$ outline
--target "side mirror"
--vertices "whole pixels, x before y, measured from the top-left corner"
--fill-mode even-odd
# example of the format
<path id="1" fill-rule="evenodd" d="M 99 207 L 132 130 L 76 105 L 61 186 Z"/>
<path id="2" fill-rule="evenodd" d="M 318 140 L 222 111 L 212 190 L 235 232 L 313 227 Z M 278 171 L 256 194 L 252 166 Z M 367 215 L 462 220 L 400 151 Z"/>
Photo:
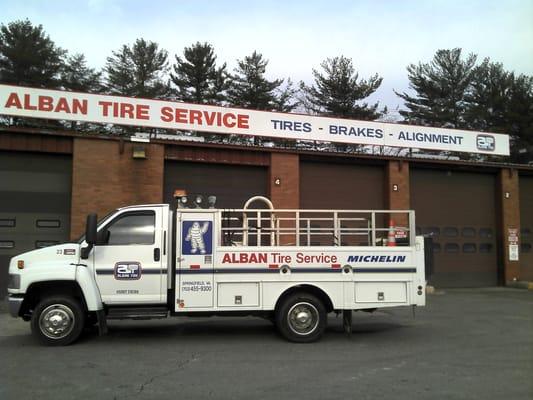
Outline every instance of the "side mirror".
<path id="1" fill-rule="evenodd" d="M 85 239 L 88 245 L 88 246 L 81 249 L 81 253 L 80 255 L 82 259 L 88 259 L 90 252 L 97 241 L 97 215 L 93 213 L 87 216 L 86 225 L 86 230 Z"/>
<path id="2" fill-rule="evenodd" d="M 96 244 L 97 238 L 97 215 L 93 213 L 87 216 L 86 225 L 86 241 L 89 245 L 93 245 Z"/>

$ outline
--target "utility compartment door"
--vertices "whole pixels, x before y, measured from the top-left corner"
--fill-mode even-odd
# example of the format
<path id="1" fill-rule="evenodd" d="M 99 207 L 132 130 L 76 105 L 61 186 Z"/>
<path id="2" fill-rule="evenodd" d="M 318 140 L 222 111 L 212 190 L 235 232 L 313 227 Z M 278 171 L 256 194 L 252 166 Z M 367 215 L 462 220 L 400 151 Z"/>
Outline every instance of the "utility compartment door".
<path id="1" fill-rule="evenodd" d="M 213 279 L 214 275 L 213 262 L 213 254 L 215 246 L 215 212 L 189 212 L 185 211 L 177 213 L 177 233 L 176 248 L 177 260 L 176 267 L 177 279 L 175 311 L 185 311 L 192 309 L 213 308 L 214 292 Z"/>
<path id="2" fill-rule="evenodd" d="M 217 302 L 219 307 L 259 307 L 260 289 L 259 282 L 222 282 L 218 284 L 218 300 Z"/>
<path id="3" fill-rule="evenodd" d="M 355 282 L 355 299 L 357 303 L 407 303 L 407 282 Z"/>

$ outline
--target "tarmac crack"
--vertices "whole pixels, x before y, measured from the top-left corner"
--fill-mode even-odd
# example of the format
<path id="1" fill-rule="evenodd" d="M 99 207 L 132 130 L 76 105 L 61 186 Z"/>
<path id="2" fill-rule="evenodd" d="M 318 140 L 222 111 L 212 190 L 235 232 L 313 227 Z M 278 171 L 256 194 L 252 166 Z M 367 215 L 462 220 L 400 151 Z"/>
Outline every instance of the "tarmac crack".
<path id="1" fill-rule="evenodd" d="M 144 391 L 146 387 L 150 385 L 157 379 L 163 378 L 170 375 L 175 372 L 182 370 L 189 364 L 197 360 L 197 354 L 193 353 L 191 357 L 185 360 L 181 361 L 176 364 L 175 368 L 173 368 L 169 371 L 159 374 L 154 375 L 141 384 L 138 388 L 134 396 L 138 396 Z M 119 396 L 115 396 L 113 400 L 118 400 Z"/>

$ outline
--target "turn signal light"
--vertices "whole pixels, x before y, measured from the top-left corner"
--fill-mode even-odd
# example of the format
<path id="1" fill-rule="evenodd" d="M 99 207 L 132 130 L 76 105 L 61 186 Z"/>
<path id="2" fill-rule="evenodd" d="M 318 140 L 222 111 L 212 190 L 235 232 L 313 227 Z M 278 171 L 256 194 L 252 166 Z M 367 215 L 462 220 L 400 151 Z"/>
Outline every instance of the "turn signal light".
<path id="1" fill-rule="evenodd" d="M 18 260 L 17 263 L 17 268 L 20 269 L 24 269 L 24 261 L 22 260 Z"/>

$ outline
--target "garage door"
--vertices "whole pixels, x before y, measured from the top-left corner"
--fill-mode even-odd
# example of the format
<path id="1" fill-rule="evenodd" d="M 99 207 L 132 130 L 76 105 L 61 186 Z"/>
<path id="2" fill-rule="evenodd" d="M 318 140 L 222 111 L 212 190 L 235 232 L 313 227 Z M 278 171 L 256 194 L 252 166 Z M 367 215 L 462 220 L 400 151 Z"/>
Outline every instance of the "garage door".
<path id="1" fill-rule="evenodd" d="M 384 195 L 384 168 L 380 166 L 374 166 L 351 164 L 338 164 L 304 161 L 300 165 L 300 208 L 307 209 L 383 210 L 385 206 Z M 345 245 L 368 245 L 371 239 L 369 232 L 362 232 L 352 235 L 346 235 L 341 238 L 336 238 L 334 223 L 331 219 L 332 215 L 327 212 L 322 215 L 309 215 L 309 217 L 324 219 L 322 221 L 315 219 L 307 222 L 311 230 L 320 231 L 324 234 L 315 234 L 309 237 L 310 244 L 314 246 L 329 246 L 338 244 L 339 239 Z M 363 220 L 349 220 L 353 215 L 340 223 L 343 228 L 362 229 L 368 229 L 371 214 L 360 214 L 356 217 Z M 376 220 L 376 228 L 385 228 L 383 216 L 377 215 Z M 305 214 L 300 214 L 300 218 L 305 218 Z M 305 241 L 305 233 L 300 239 Z M 305 223 L 301 230 L 306 228 Z"/>
<path id="2" fill-rule="evenodd" d="M 497 285 L 498 279 L 498 270 L 496 242 L 495 175 L 436 170 L 411 169 L 411 204 L 416 212 L 417 232 L 433 237 L 434 241 L 435 271 L 429 282 L 437 286 L 446 287 L 476 287 Z"/>
<path id="3" fill-rule="evenodd" d="M 307 209 L 383 209 L 385 204 L 383 191 L 384 187 L 384 168 L 380 166 L 373 166 L 350 164 L 338 164 L 314 162 L 300 162 L 300 207 Z"/>
<path id="4" fill-rule="evenodd" d="M 8 261 L 12 256 L 26 251 L 67 241 L 69 237 L 70 224 L 71 178 L 72 162 L 70 156 L 9 152 L 0 152 L 0 297 L 6 294 Z"/>
<path id="5" fill-rule="evenodd" d="M 521 265 L 520 276 L 521 280 L 533 281 L 533 176 L 520 176 L 520 191 L 521 241 L 520 264 Z"/>
<path id="6" fill-rule="evenodd" d="M 175 189 L 184 189 L 190 194 L 216 195 L 217 199 L 217 206 L 221 208 L 242 208 L 244 204 L 250 197 L 258 195 L 267 196 L 268 171 L 267 167 L 214 164 L 166 161 L 165 165 L 164 200 L 170 204 L 174 202 L 173 195 Z"/>

